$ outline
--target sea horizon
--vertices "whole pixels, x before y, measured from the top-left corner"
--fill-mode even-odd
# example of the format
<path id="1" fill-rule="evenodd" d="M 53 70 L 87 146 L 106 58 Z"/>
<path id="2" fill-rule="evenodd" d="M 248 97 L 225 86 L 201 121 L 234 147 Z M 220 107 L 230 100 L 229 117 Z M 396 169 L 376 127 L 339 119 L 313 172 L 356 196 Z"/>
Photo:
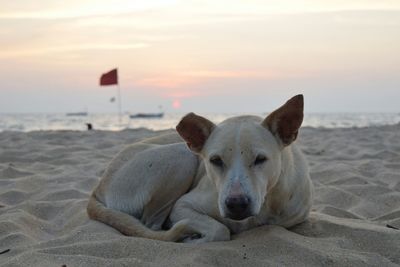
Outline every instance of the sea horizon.
<path id="1" fill-rule="evenodd" d="M 129 118 L 130 113 L 126 112 L 121 115 L 121 122 L 119 122 L 119 117 L 117 113 L 95 112 L 91 112 L 84 116 L 67 116 L 67 113 L 56 112 L 58 113 L 37 112 L 33 113 L 0 113 L 0 132 L 7 131 L 27 132 L 45 130 L 75 130 L 82 131 L 87 130 L 87 123 L 90 123 L 95 130 L 104 130 L 117 131 L 125 129 L 129 129 L 146 128 L 150 130 L 164 130 L 173 128 L 187 112 L 166 112 L 162 118 L 139 118 L 133 119 Z M 400 112 L 305 112 L 302 127 L 327 128 L 344 128 L 392 125 L 400 123 Z M 218 123 L 230 117 L 241 115 L 255 115 L 263 117 L 267 116 L 268 112 L 262 113 L 253 112 L 245 113 L 222 112 L 218 113 L 213 112 L 207 113 L 199 113 L 198 114 L 207 118 L 216 123 Z"/>

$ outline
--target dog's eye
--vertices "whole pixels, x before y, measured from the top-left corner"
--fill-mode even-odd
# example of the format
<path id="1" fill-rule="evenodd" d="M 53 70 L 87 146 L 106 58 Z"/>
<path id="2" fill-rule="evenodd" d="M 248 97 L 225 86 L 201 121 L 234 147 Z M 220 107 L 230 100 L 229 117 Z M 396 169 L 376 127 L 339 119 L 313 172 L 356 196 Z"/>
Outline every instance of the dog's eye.
<path id="1" fill-rule="evenodd" d="M 254 165 L 259 165 L 265 162 L 266 162 L 267 159 L 266 156 L 260 155 L 258 155 L 255 160 L 254 163 Z"/>
<path id="2" fill-rule="evenodd" d="M 210 158 L 210 163 L 211 163 L 215 166 L 219 167 L 223 167 L 224 164 L 222 160 L 219 156 L 214 156 Z"/>

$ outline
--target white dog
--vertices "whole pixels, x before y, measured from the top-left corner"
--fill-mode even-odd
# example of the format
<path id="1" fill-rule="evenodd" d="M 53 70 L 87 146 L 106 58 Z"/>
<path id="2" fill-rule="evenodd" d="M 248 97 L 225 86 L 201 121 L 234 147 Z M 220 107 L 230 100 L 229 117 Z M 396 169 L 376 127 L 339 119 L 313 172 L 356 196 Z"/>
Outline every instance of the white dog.
<path id="1" fill-rule="evenodd" d="M 166 135 L 146 140 L 129 146 L 115 157 L 105 172 L 102 179 L 90 198 L 87 210 L 90 217 L 112 226 L 124 234 L 129 235 L 169 241 L 204 242 L 230 240 L 231 233 L 236 233 L 265 224 L 273 224 L 289 227 L 304 221 L 307 217 L 311 207 L 313 190 L 306 162 L 303 155 L 293 142 L 296 138 L 303 118 L 303 95 L 296 95 L 264 119 L 253 116 L 245 116 L 230 118 L 217 125 L 208 120 L 193 113 L 186 115 L 176 127 L 177 131 L 186 143 L 176 134 Z"/>

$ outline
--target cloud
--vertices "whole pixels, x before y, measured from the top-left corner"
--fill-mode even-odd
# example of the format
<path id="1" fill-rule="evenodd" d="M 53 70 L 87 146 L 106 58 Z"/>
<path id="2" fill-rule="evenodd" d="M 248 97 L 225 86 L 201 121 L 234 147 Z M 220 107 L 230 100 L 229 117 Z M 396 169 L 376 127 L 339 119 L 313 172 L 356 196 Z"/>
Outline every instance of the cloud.
<path id="1" fill-rule="evenodd" d="M 172 5 L 177 2 L 173 0 L 151 0 L 141 1 L 119 0 L 112 1 L 104 0 L 73 0 L 66 2 L 47 0 L 41 0 L 39 6 L 35 0 L 16 0 L 3 3 L 0 9 L 0 18 L 10 19 L 57 19 L 74 18 L 94 16 L 101 16 L 127 13 L 159 8 Z"/>
<path id="2" fill-rule="evenodd" d="M 237 70 L 198 70 L 196 71 L 184 71 L 180 74 L 185 77 L 189 77 L 203 79 L 210 79 L 215 78 L 219 79 L 226 78 L 257 78 L 270 79 L 284 77 L 285 74 L 272 71 L 249 71 L 243 70 L 245 71 Z"/>
<path id="3" fill-rule="evenodd" d="M 227 88 L 219 87 L 218 90 L 216 84 L 229 84 L 236 80 L 241 83 L 246 80 L 259 81 L 260 83 L 272 80 L 288 78 L 295 75 L 288 73 L 281 73 L 270 71 L 250 71 L 217 70 L 196 70 L 192 71 L 185 71 L 174 73 L 165 73 L 157 75 L 157 74 L 152 77 L 137 80 L 133 83 L 135 88 L 143 88 L 139 90 L 151 91 L 155 95 L 162 96 L 168 98 L 184 99 L 202 96 L 209 96 L 223 93 L 228 91 L 231 95 L 233 92 L 231 87 Z M 210 89 L 206 87 L 211 86 Z"/>
<path id="4" fill-rule="evenodd" d="M 9 51 L 5 50 L 0 51 L 0 58 L 8 58 L 30 56 L 36 56 L 53 54 L 66 53 L 71 52 L 88 50 L 92 51 L 97 50 L 110 50 L 114 51 L 119 50 L 125 50 L 138 49 L 143 48 L 149 46 L 145 43 L 127 44 L 101 43 L 85 43 L 87 44 L 67 45 L 52 46 L 32 47 Z"/>
<path id="5" fill-rule="evenodd" d="M 240 71 L 218 70 L 197 70 L 195 71 L 182 71 L 178 73 L 162 74 L 155 77 L 142 79 L 136 82 L 141 86 L 163 88 L 178 88 L 199 83 L 205 80 L 217 79 L 252 78 L 266 79 L 279 78 L 285 75 L 272 72 L 264 71 Z"/>
<path id="6" fill-rule="evenodd" d="M 72 0 L 65 2 L 50 0 L 41 0 L 39 5 L 35 0 L 16 0 L 3 2 L 0 9 L 0 19 L 56 19 L 79 18 L 102 17 L 129 15 L 134 19 L 134 16 L 143 14 L 146 16 L 153 15 L 159 18 L 160 14 L 164 16 L 170 16 L 171 20 L 163 21 L 167 24 L 176 23 L 183 19 L 182 23 L 188 23 L 191 17 L 193 23 L 211 19 L 218 20 L 241 19 L 245 18 L 248 19 L 258 15 L 287 14 L 343 11 L 350 10 L 400 10 L 400 2 L 396 0 L 332 0 L 328 1 L 312 0 L 257 0 L 247 1 L 233 0 L 225 1 L 203 0 L 150 0 L 142 1 L 120 0 L 111 1 L 107 0 Z"/>

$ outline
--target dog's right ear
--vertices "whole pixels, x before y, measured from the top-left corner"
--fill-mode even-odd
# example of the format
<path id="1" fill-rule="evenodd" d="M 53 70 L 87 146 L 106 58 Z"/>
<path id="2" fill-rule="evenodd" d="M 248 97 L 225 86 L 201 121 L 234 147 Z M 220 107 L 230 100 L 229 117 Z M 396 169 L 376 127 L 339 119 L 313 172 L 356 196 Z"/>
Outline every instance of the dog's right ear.
<path id="1" fill-rule="evenodd" d="M 183 117 L 179 123 L 176 127 L 176 129 L 179 134 L 186 142 L 189 148 L 194 152 L 199 153 L 202 149 L 205 143 L 215 126 L 212 122 L 203 117 L 197 115 L 193 113 L 189 113 Z"/>

